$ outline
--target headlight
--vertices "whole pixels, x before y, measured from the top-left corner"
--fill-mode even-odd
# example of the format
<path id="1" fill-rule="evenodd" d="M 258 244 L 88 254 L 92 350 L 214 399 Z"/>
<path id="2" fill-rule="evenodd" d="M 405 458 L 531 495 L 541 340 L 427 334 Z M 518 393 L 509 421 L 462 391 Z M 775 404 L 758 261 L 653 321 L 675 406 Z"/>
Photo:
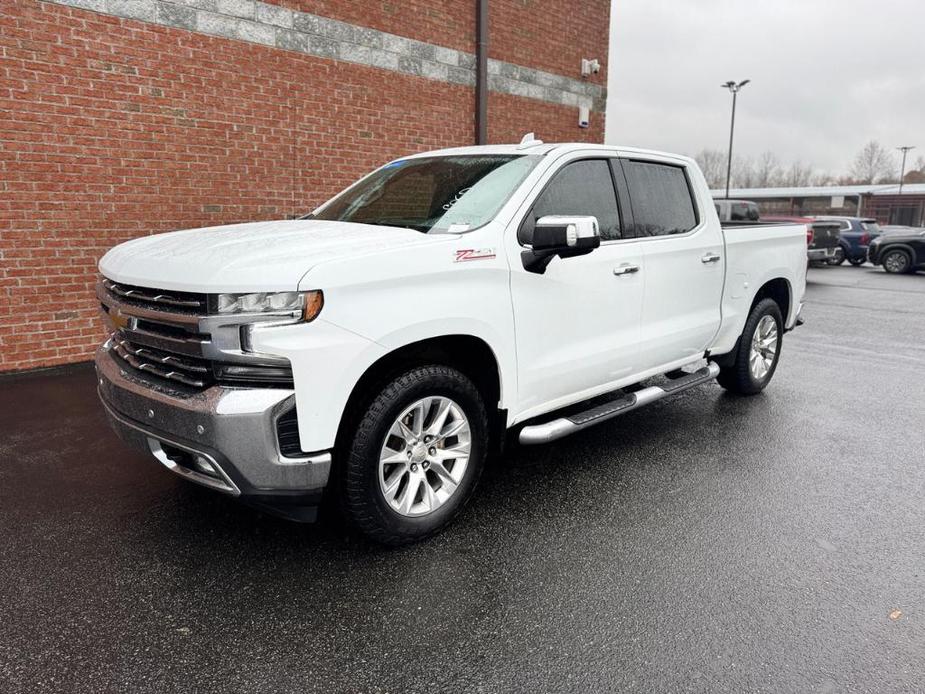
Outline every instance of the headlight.
<path id="1" fill-rule="evenodd" d="M 217 298 L 217 309 L 219 314 L 226 314 L 284 312 L 303 311 L 303 320 L 308 321 L 313 320 L 320 312 L 323 305 L 323 293 L 317 290 L 308 292 L 275 292 L 271 293 L 219 294 Z"/>

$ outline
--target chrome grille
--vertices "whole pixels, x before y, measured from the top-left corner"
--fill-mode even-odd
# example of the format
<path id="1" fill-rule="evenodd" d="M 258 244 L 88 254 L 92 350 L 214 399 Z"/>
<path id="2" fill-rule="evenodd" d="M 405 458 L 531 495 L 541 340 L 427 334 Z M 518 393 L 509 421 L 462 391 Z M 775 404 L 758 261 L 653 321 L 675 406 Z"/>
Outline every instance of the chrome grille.
<path id="1" fill-rule="evenodd" d="M 207 297 L 203 294 L 153 289 L 118 283 L 105 279 L 102 283 L 105 289 L 124 300 L 157 309 L 198 313 L 203 314 L 207 313 Z"/>
<path id="2" fill-rule="evenodd" d="M 164 379 L 178 382 L 188 386 L 203 388 L 214 382 L 211 365 L 208 360 L 191 358 L 174 354 L 161 350 L 135 344 L 115 333 L 112 342 L 112 348 L 117 356 L 133 368 Z"/>
<path id="3" fill-rule="evenodd" d="M 180 391 L 200 390 L 220 382 L 234 385 L 269 384 L 285 387 L 293 384 L 290 363 L 282 357 L 250 354 L 241 347 L 242 326 L 248 323 L 278 320 L 283 317 L 278 314 L 251 316 L 209 314 L 207 295 L 137 287 L 103 278 L 96 287 L 104 321 L 112 334 L 109 349 L 114 359 L 132 369 L 136 378 L 153 388 L 165 387 L 169 381 Z"/>

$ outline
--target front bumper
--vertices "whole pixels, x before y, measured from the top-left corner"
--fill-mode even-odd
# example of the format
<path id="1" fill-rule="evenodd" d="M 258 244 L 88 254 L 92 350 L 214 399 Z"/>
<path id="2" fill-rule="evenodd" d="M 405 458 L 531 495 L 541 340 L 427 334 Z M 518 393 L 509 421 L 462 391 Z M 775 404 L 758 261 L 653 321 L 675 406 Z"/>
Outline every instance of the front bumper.
<path id="1" fill-rule="evenodd" d="M 327 482 L 331 465 L 331 452 L 322 451 L 295 458 L 281 455 L 277 438 L 277 419 L 295 406 L 295 396 L 291 389 L 213 386 L 193 395 L 185 395 L 155 388 L 125 370 L 110 353 L 109 341 L 97 351 L 95 359 L 99 394 L 112 426 L 118 435 L 131 446 L 152 455 L 167 468 L 186 479 L 249 502 L 291 515 L 284 507 L 315 507 Z"/>

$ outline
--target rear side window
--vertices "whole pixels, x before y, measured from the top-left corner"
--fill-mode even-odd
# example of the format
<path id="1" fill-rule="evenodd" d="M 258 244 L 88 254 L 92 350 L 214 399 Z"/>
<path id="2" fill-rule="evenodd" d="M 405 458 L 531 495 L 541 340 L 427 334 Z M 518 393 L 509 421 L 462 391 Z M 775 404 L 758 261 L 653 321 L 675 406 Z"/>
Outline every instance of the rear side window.
<path id="1" fill-rule="evenodd" d="M 624 161 L 623 165 L 635 221 L 635 236 L 657 236 L 686 233 L 697 225 L 697 216 L 690 188 L 683 168 L 669 165 L 636 161 Z"/>
<path id="2" fill-rule="evenodd" d="M 553 178 L 537 199 L 520 230 L 519 241 L 525 244 L 531 244 L 535 220 L 548 215 L 591 215 L 597 218 L 602 242 L 621 238 L 620 220 L 615 191 L 609 165 L 606 160 L 581 160 L 566 165 Z"/>

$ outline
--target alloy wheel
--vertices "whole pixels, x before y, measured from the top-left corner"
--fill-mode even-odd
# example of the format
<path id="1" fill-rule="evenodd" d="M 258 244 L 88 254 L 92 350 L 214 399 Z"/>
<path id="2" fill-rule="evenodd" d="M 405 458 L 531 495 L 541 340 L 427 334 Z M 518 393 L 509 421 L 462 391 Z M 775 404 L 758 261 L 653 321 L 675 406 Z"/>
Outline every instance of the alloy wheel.
<path id="1" fill-rule="evenodd" d="M 777 323 L 771 315 L 765 315 L 760 320 L 752 337 L 749 359 L 750 370 L 753 377 L 759 381 L 767 375 L 773 365 L 777 352 L 778 332 Z"/>
<path id="2" fill-rule="evenodd" d="M 410 405 L 395 419 L 386 436 L 381 449 L 378 474 L 379 487 L 384 499 L 393 510 L 403 516 L 420 517 L 433 512 L 445 504 L 458 490 L 467 469 L 471 446 L 471 428 L 465 413 L 454 400 L 442 396 L 424 397 Z"/>
<path id="3" fill-rule="evenodd" d="M 887 254 L 883 261 L 885 268 L 889 271 L 895 273 L 902 273 L 907 269 L 908 263 L 908 258 L 903 252 L 894 252 Z"/>

